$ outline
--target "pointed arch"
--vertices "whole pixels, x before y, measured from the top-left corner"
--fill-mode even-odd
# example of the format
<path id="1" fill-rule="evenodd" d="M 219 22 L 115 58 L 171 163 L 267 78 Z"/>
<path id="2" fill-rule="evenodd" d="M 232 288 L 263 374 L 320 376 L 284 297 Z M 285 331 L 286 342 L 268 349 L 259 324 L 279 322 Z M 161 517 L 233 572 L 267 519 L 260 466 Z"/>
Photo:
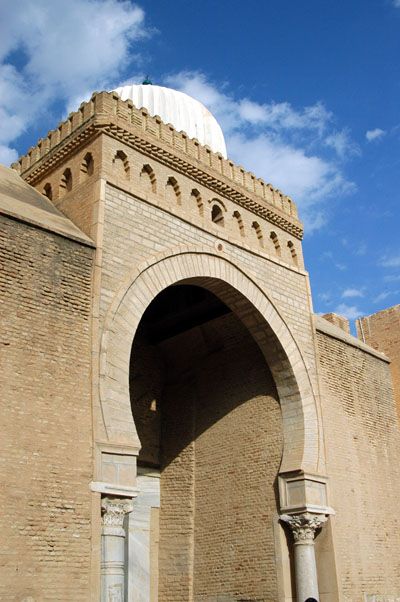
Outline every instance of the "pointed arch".
<path id="1" fill-rule="evenodd" d="M 150 164 L 144 164 L 140 173 L 140 179 L 143 186 L 147 191 L 155 193 L 157 192 L 157 180 L 153 169 Z"/>
<path id="2" fill-rule="evenodd" d="M 254 231 L 260 246 L 260 247 L 264 247 L 264 240 L 262 231 L 260 226 L 258 222 L 254 221 L 252 224 L 252 228 Z"/>
<path id="3" fill-rule="evenodd" d="M 181 205 L 181 193 L 179 185 L 176 179 L 172 176 L 170 176 L 167 181 L 165 191 L 166 200 L 173 202 L 175 202 L 179 205 Z"/>
<path id="4" fill-rule="evenodd" d="M 270 238 L 274 246 L 275 252 L 278 256 L 281 256 L 281 248 L 277 234 L 273 231 L 270 234 Z"/>
<path id="5" fill-rule="evenodd" d="M 205 250 L 201 252 L 188 250 L 171 254 L 167 253 L 151 264 L 146 264 L 133 272 L 114 298 L 105 323 L 101 345 L 100 396 L 105 427 L 109 442 L 139 448 L 140 444 L 131 412 L 129 389 L 130 356 L 134 337 L 144 312 L 154 298 L 164 289 L 174 284 L 185 283 L 203 287 L 212 292 L 234 312 L 248 329 L 259 346 L 273 375 L 281 404 L 284 433 L 284 451 L 281 466 L 281 473 L 296 470 L 309 471 L 316 474 L 325 460 L 321 455 L 321 435 L 315 396 L 305 360 L 289 327 L 263 289 L 246 274 L 230 261 Z"/>
<path id="6" fill-rule="evenodd" d="M 192 204 L 196 203 L 200 216 L 204 217 L 204 204 L 200 193 L 197 189 L 193 189 L 191 193 L 191 198 Z"/>
<path id="7" fill-rule="evenodd" d="M 128 158 L 125 152 L 121 150 L 118 150 L 115 155 L 113 159 L 113 167 L 117 176 L 122 178 L 129 179 L 130 175 L 130 166 Z"/>
<path id="8" fill-rule="evenodd" d="M 65 195 L 68 192 L 72 190 L 72 173 L 70 168 L 66 168 L 63 173 L 61 177 L 59 188 L 59 193 L 60 197 Z"/>
<path id="9" fill-rule="evenodd" d="M 245 236 L 244 225 L 241 215 L 239 211 L 234 211 L 233 213 L 233 217 L 236 221 L 238 226 L 241 237 L 243 237 Z"/>
<path id="10" fill-rule="evenodd" d="M 94 169 L 94 161 L 92 153 L 88 152 L 85 155 L 81 164 L 80 170 L 82 179 L 85 179 L 90 176 L 93 175 Z"/>
<path id="11" fill-rule="evenodd" d="M 298 265 L 298 260 L 296 250 L 292 241 L 288 241 L 287 245 L 290 251 L 293 262 L 296 265 Z"/>
<path id="12" fill-rule="evenodd" d="M 48 183 L 46 183 L 43 189 L 43 193 L 48 199 L 52 200 L 53 196 L 51 183 L 50 185 L 49 181 Z"/>

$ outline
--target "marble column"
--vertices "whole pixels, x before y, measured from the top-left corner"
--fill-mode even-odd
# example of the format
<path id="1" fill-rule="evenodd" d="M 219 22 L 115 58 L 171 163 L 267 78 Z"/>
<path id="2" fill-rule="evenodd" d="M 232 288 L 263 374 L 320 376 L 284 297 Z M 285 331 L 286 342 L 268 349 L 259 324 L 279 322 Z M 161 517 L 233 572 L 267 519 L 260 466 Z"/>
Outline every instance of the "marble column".
<path id="1" fill-rule="evenodd" d="M 123 526 L 125 515 L 133 510 L 133 504 L 131 499 L 114 497 L 104 497 L 101 502 L 102 512 L 102 546 L 101 569 L 101 602 L 124 602 L 125 596 L 125 531 Z"/>
<path id="2" fill-rule="evenodd" d="M 291 529 L 294 540 L 294 558 L 295 568 L 296 596 L 297 602 L 306 602 L 307 599 L 312 598 L 318 601 L 319 597 L 316 563 L 314 545 L 314 539 L 316 531 L 323 526 L 328 517 L 322 514 L 305 513 L 296 515 L 282 515 L 281 520 L 288 524 Z"/>

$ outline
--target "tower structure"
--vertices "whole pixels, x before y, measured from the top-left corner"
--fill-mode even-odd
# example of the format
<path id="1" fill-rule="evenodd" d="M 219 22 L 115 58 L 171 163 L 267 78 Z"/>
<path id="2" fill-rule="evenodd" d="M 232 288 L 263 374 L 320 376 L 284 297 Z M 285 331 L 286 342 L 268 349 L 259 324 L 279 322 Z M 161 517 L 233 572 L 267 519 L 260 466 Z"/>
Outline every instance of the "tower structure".
<path id="1" fill-rule="evenodd" d="M 313 315 L 308 275 L 304 268 L 301 242 L 303 231 L 294 201 L 225 157 L 225 146 L 219 126 L 204 107 L 176 92 L 148 86 L 135 88 L 135 98 L 147 98 L 148 109 L 135 106 L 127 91 L 97 93 L 12 166 L 42 200 L 81 232 L 71 239 L 71 258 L 52 262 L 58 290 L 64 290 L 64 263 L 80 269 L 69 276 L 70 292 L 62 300 L 71 317 L 77 310 L 74 285 L 85 282 L 84 327 L 73 334 L 63 362 L 72 370 L 65 395 L 59 355 L 65 346 L 59 331 L 55 336 L 53 385 L 60 395 L 50 419 L 60 424 L 57 445 L 69 450 L 68 468 L 77 475 L 75 493 L 65 488 L 62 457 L 48 476 L 50 490 L 38 515 L 51 512 L 57 490 L 61 506 L 80 516 L 71 532 L 77 563 L 59 558 L 66 579 L 47 586 L 44 577 L 31 597 L 58 586 L 60 599 L 152 601 L 163 602 L 308 599 L 339 600 L 350 580 L 356 596 L 367 591 L 368 582 L 340 565 L 339 551 L 346 549 L 347 510 L 336 524 L 331 505 L 341 512 L 344 493 L 353 486 L 363 491 L 364 473 L 347 485 L 342 479 L 343 463 L 334 453 L 338 424 L 347 424 L 341 391 L 331 384 L 345 378 L 338 356 L 367 358 L 371 368 L 362 375 L 362 391 L 372 373 L 376 383 L 388 383 L 387 358 Z M 390 459 L 400 451 L 398 428 L 387 434 Z M 387 384 L 381 401 L 388 417 L 395 407 Z M 46 407 L 55 395 L 50 382 L 40 391 Z M 400 587 L 394 568 L 386 571 L 389 587 Z M 84 388 L 71 397 L 73 371 Z M 396 498 L 394 491 L 383 503 L 387 516 Z M 157 106 L 172 118 L 173 125 L 155 114 Z M 58 236 L 57 230 L 43 221 L 36 226 Z M 75 423 L 77 436 L 76 457 L 70 432 Z M 356 450 L 343 440 L 346 458 Z M 197 132 L 203 143 L 177 127 Z M 372 570 L 379 585 L 380 562 Z M 45 348 L 33 367 L 39 371 Z M 355 408 L 359 400 L 354 392 L 349 395 Z M 389 538 L 388 549 L 395 548 L 395 538 Z M 70 427 L 63 433 L 64 413 Z M 328 475 L 331 479 L 331 494 L 328 500 Z M 361 554 L 354 550 L 350 563 Z M 375 516 L 371 505 L 367 520 Z"/>

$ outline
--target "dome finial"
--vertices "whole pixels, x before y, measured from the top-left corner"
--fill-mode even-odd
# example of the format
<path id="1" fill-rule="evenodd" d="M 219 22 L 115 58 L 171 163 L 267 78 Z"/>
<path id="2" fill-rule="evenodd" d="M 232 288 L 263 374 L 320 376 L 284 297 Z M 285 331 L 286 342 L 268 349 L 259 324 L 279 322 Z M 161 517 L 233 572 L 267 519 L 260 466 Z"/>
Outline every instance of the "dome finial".
<path id="1" fill-rule="evenodd" d="M 148 75 L 147 74 L 143 82 L 142 81 L 142 85 L 152 85 L 152 81 L 150 79 Z"/>

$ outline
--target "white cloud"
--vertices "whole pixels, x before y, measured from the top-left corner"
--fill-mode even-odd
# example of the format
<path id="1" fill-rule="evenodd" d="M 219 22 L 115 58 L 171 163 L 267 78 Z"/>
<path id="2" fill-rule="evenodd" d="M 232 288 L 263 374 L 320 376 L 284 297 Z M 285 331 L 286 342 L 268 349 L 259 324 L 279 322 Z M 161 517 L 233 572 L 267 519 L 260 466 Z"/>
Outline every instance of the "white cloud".
<path id="1" fill-rule="evenodd" d="M 285 141 L 283 136 L 277 137 L 265 133 L 255 137 L 248 136 L 245 132 L 231 134 L 227 136 L 227 143 L 229 155 L 237 162 L 283 191 L 294 199 L 301 211 L 301 217 L 305 223 L 308 232 L 319 228 L 327 222 L 320 202 L 334 194 L 346 194 L 353 187 L 332 164 L 316 155 L 308 155 L 305 149 L 293 145 Z"/>
<path id="2" fill-rule="evenodd" d="M 306 225 L 307 232 L 321 227 L 327 219 L 324 203 L 330 197 L 339 197 L 355 191 L 355 184 L 347 180 L 333 158 L 326 158 L 326 147 L 333 148 L 337 154 L 350 154 L 351 141 L 347 131 L 331 132 L 329 130 L 333 115 L 320 103 L 299 109 L 286 102 L 257 103 L 247 98 L 236 98 L 226 90 L 227 86 L 223 84 L 218 87 L 209 81 L 203 73 L 193 72 L 183 72 L 166 77 L 166 83 L 198 99 L 210 109 L 219 122 L 224 132 L 230 157 L 237 162 L 280 189 L 294 199 L 300 208 L 300 215 Z"/>
<path id="3" fill-rule="evenodd" d="M 355 255 L 360 256 L 361 256 L 365 255 L 367 251 L 367 247 L 366 243 L 363 242 L 359 244 L 355 251 Z"/>
<path id="4" fill-rule="evenodd" d="M 395 256 L 388 257 L 386 256 L 382 258 L 380 263 L 383 267 L 394 268 L 400 268 L 400 255 L 393 255 Z"/>
<path id="5" fill-rule="evenodd" d="M 366 138 L 368 142 L 370 142 L 379 138 L 380 138 L 385 135 L 386 132 L 380 128 L 376 128 L 372 130 L 368 130 L 366 133 Z M 399 1 L 399 7 L 400 5 L 400 0 Z"/>
<path id="6" fill-rule="evenodd" d="M 400 274 L 395 274 L 397 275 L 388 275 L 383 278 L 384 282 L 399 282 L 400 280 Z"/>
<path id="7" fill-rule="evenodd" d="M 300 111 L 296 111 L 289 103 L 285 102 L 279 103 L 261 104 L 245 99 L 241 99 L 238 104 L 238 111 L 241 118 L 252 123 L 260 123 L 276 130 L 283 129 L 309 129 L 323 132 L 332 115 L 327 111 L 321 103 L 305 108 Z"/>
<path id="8" fill-rule="evenodd" d="M 334 132 L 328 135 L 325 140 L 325 144 L 335 150 L 338 156 L 342 159 L 356 155 L 360 155 L 360 150 L 358 146 L 352 141 L 348 130 L 344 129 L 344 130 Z"/>
<path id="9" fill-rule="evenodd" d="M 344 317 L 350 320 L 355 319 L 361 316 L 362 315 L 362 311 L 361 311 L 355 306 L 350 306 L 344 303 L 340 303 L 333 312 Z"/>
<path id="10" fill-rule="evenodd" d="M 13 2 L 6 0 L 0 8 L 0 131 L 1 158 L 6 162 L 15 158 L 14 142 L 34 121 L 36 115 L 45 113 L 55 101 L 62 102 L 66 110 L 73 110 L 96 89 L 110 89 L 124 77 L 126 62 L 134 63 L 140 68 L 137 52 L 138 41 L 147 34 L 143 10 L 126 0 L 69 0 L 67 11 L 64 0 L 21 0 L 17 12 Z M 287 102 L 258 103 L 246 97 L 236 98 L 228 92 L 226 85 L 216 86 L 201 73 L 183 72 L 166 78 L 167 83 L 199 99 L 215 114 L 225 133 L 230 154 L 234 160 L 280 188 L 297 202 L 309 232 L 322 226 L 327 221 L 327 199 L 341 197 L 354 191 L 355 185 L 346 178 L 328 149 L 332 149 L 338 154 L 348 152 L 351 142 L 347 131 L 337 132 L 332 129 L 333 115 L 319 102 L 307 107 L 296 108 Z M 17 51 L 24 60 L 18 68 L 10 63 L 12 54 Z"/>
<path id="11" fill-rule="evenodd" d="M 69 99 L 85 97 L 86 90 L 105 89 L 120 76 L 128 59 L 132 62 L 133 44 L 148 33 L 144 25 L 144 11 L 127 0 L 70 0 L 67 4 L 62 0 L 20 0 L 18 7 L 10 0 L 2 0 L 0 14 L 0 141 L 9 151 L 3 150 L 1 157 L 7 161 L 13 154 L 10 144 L 31 124 L 39 111 L 44 113 L 54 101 L 61 101 L 68 105 Z M 23 64 L 17 68 L 10 63 L 12 53 L 17 52 Z"/>
<path id="12" fill-rule="evenodd" d="M 289 191 L 294 199 L 301 199 L 303 207 L 311 203 L 346 185 L 333 166 L 316 155 L 307 155 L 305 150 L 287 143 L 282 139 L 277 139 L 266 134 L 255 137 L 247 137 L 243 132 L 228 136 L 230 153 L 239 162 L 246 161 L 246 167 L 251 169 L 257 174 L 273 181 L 274 185 L 280 187 L 285 191 Z"/>
<path id="13" fill-rule="evenodd" d="M 17 160 L 18 156 L 18 154 L 16 150 L 7 146 L 1 145 L 0 146 L 0 164 L 9 165 L 13 162 Z"/>
<path id="14" fill-rule="evenodd" d="M 299 110 L 294 109 L 288 102 L 277 103 L 273 102 L 261 104 L 246 98 L 236 99 L 228 93 L 224 92 L 225 85 L 220 86 L 220 91 L 215 85 L 208 81 L 205 75 L 200 72 L 185 71 L 165 77 L 166 83 L 196 98 L 208 107 L 221 123 L 225 134 L 241 129 L 245 125 L 261 125 L 270 129 L 275 132 L 283 130 L 310 130 L 322 135 L 333 115 L 320 102 Z"/>
<path id="15" fill-rule="evenodd" d="M 400 8 L 400 0 L 393 0 L 393 4 L 396 8 Z"/>
<path id="16" fill-rule="evenodd" d="M 331 293 L 329 292 L 323 292 L 318 294 L 318 298 L 323 302 L 326 303 L 330 302 L 331 298 Z"/>
<path id="17" fill-rule="evenodd" d="M 379 303 L 384 300 L 391 296 L 399 293 L 399 291 L 384 291 L 376 296 L 373 300 L 374 303 Z"/>
<path id="18" fill-rule="evenodd" d="M 350 288 L 348 288 L 344 290 L 342 294 L 342 298 L 348 298 L 363 297 L 364 293 L 362 289 Z"/>

